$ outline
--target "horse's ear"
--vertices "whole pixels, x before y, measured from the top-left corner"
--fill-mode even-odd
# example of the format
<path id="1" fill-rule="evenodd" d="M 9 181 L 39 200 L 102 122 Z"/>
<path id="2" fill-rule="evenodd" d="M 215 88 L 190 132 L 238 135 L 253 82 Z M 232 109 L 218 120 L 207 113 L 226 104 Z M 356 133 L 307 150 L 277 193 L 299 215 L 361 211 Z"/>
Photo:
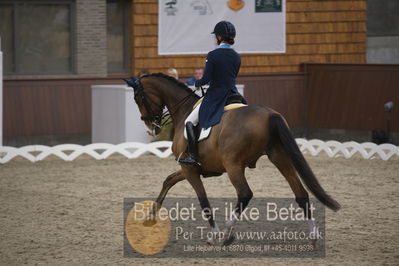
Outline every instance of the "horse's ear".
<path id="1" fill-rule="evenodd" d="M 135 77 L 131 77 L 130 79 L 123 79 L 127 84 L 129 86 L 133 88 L 135 94 L 137 92 L 140 87 L 140 83 L 139 78 Z"/>

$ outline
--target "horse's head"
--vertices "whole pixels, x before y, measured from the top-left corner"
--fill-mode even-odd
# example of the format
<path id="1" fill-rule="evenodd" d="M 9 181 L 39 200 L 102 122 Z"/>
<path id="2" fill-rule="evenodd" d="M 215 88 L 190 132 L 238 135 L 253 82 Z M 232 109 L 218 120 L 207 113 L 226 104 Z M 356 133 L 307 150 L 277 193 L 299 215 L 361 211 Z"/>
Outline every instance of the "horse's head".
<path id="1" fill-rule="evenodd" d="M 140 78 L 133 77 L 129 80 L 124 79 L 128 85 L 134 89 L 134 98 L 139 108 L 141 114 L 141 118 L 153 134 L 159 134 L 162 127 L 168 119 L 163 119 L 170 115 L 164 111 L 166 105 L 174 123 L 184 120 L 191 111 L 194 103 L 200 98 L 184 84 L 169 76 L 162 73 L 154 73 L 152 74 L 145 75 Z"/>
<path id="2" fill-rule="evenodd" d="M 160 133 L 162 128 L 162 120 L 165 116 L 163 111 L 165 106 L 161 98 L 156 92 L 151 90 L 151 88 L 147 88 L 145 89 L 139 78 L 133 77 L 129 80 L 125 79 L 124 80 L 128 85 L 134 89 L 134 99 L 138 107 L 141 114 L 141 118 L 154 136 Z"/>

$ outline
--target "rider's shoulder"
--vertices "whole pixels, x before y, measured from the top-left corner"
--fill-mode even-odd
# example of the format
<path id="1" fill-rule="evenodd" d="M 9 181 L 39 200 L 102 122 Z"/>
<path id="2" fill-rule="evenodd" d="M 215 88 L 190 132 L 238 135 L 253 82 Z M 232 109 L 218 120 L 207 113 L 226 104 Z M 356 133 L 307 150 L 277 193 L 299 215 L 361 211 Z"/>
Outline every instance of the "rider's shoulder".
<path id="1" fill-rule="evenodd" d="M 213 56 L 217 54 L 218 53 L 218 49 L 220 48 L 217 48 L 213 50 L 208 53 L 208 56 Z"/>
<path id="2" fill-rule="evenodd" d="M 208 52 L 207 56 L 207 60 L 211 60 L 217 57 L 218 55 L 217 49 L 213 50 L 209 52 Z"/>
<path id="3" fill-rule="evenodd" d="M 208 61 L 212 61 L 216 60 L 216 61 L 225 57 L 227 52 L 228 55 L 229 54 L 235 54 L 233 55 L 239 57 L 239 55 L 236 51 L 232 49 L 227 49 L 217 48 L 211 51 L 207 54 L 207 59 Z"/>
<path id="4" fill-rule="evenodd" d="M 224 53 L 229 52 L 231 51 L 228 51 L 233 49 L 227 49 L 219 48 L 219 47 L 213 50 L 208 53 L 208 56 L 218 56 L 222 54 L 226 54 Z"/>

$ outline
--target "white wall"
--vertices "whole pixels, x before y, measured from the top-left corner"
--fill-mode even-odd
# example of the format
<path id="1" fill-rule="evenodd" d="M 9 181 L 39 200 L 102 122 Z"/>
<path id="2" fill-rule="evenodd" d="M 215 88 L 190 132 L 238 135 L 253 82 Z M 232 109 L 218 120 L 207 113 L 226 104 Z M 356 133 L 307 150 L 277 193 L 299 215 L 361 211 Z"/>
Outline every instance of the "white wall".
<path id="1" fill-rule="evenodd" d="M 92 85 L 92 143 L 103 143 L 118 144 L 126 142 L 134 142 L 149 143 L 153 138 L 146 133 L 147 129 L 140 117 L 140 113 L 138 108 L 134 101 L 133 89 L 124 85 Z"/>

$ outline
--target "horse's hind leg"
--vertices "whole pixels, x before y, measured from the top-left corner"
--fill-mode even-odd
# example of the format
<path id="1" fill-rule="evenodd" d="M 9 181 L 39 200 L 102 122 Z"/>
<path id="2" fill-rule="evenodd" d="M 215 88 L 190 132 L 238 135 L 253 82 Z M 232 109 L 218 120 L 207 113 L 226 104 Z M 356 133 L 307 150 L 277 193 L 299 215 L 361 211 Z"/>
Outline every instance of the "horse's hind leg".
<path id="1" fill-rule="evenodd" d="M 248 184 L 244 174 L 245 168 L 234 163 L 229 166 L 226 166 L 227 173 L 231 182 L 235 188 L 237 193 L 237 203 L 234 210 L 230 215 L 229 219 L 226 223 L 226 228 L 225 232 L 228 236 L 224 244 L 227 245 L 231 243 L 234 239 L 234 235 L 231 235 L 233 227 L 239 218 L 241 214 L 247 206 L 252 198 L 253 197 L 253 193 L 250 188 Z"/>
<path id="2" fill-rule="evenodd" d="M 267 154 L 270 160 L 278 169 L 285 178 L 286 179 L 295 195 L 296 201 L 301 208 L 303 209 L 305 216 L 308 220 L 309 227 L 309 231 L 314 233 L 315 227 L 314 219 L 312 219 L 312 215 L 309 202 L 309 197 L 308 193 L 303 186 L 291 161 L 291 160 L 286 152 L 280 144 L 276 144 L 272 149 L 267 151 Z"/>

